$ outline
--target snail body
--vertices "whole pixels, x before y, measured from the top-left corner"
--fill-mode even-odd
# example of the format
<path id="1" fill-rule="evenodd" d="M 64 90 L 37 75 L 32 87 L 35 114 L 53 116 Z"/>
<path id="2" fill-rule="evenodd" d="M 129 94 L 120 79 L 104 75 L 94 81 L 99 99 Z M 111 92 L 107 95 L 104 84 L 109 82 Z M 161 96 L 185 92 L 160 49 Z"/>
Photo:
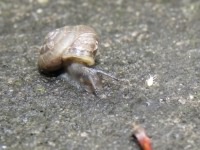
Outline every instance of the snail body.
<path id="1" fill-rule="evenodd" d="M 95 69 L 89 67 L 95 65 L 95 58 L 98 48 L 98 43 L 99 39 L 97 34 L 94 29 L 88 26 L 82 25 L 76 26 L 67 26 L 54 30 L 47 34 L 44 41 L 43 45 L 40 50 L 40 53 L 38 61 L 38 67 L 41 72 L 48 73 L 54 72 L 64 68 L 70 76 L 79 81 L 84 87 L 86 91 L 94 92 L 101 87 L 101 80 L 100 75 L 104 75 L 116 79 L 116 78 L 100 70 Z"/>

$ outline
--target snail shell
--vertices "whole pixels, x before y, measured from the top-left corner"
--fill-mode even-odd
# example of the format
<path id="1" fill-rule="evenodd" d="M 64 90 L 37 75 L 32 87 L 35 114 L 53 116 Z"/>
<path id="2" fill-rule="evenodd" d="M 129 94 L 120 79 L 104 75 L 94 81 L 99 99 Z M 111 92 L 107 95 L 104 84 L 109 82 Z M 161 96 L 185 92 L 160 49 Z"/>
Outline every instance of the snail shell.
<path id="1" fill-rule="evenodd" d="M 95 61 L 95 57 L 97 52 L 98 46 L 98 37 L 96 32 L 90 27 L 83 25 L 79 25 L 77 26 L 66 26 L 55 30 L 49 33 L 45 38 L 44 43 L 40 50 L 40 53 L 38 61 L 38 66 L 40 71 L 47 74 L 53 72 L 63 69 L 68 73 L 64 75 L 68 75 L 73 78 L 72 80 L 76 81 L 80 84 L 81 88 L 85 89 L 86 91 L 94 93 L 96 95 L 97 91 L 102 88 L 102 76 L 106 76 L 116 80 L 118 80 L 117 78 L 103 71 L 94 68 L 88 67 L 94 65 Z"/>
<path id="2" fill-rule="evenodd" d="M 64 65 L 70 64 L 74 62 L 80 63 L 89 66 L 94 65 L 95 61 L 95 56 L 97 52 L 98 46 L 98 39 L 99 39 L 96 32 L 90 27 L 83 25 L 79 25 L 77 26 L 67 26 L 57 29 L 49 33 L 48 34 L 45 38 L 44 43 L 40 50 L 40 55 L 38 61 L 38 66 L 40 71 L 45 72 L 51 72 L 56 71 L 64 67 Z"/>

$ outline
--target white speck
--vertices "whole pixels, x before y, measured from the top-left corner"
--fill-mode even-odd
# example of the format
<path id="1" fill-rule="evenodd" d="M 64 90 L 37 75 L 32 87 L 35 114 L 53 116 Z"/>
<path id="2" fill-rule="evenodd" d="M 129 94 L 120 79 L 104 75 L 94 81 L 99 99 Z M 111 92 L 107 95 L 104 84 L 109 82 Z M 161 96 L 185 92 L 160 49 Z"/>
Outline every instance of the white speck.
<path id="1" fill-rule="evenodd" d="M 190 100 L 193 100 L 194 98 L 194 96 L 190 94 L 189 95 Z"/>
<path id="2" fill-rule="evenodd" d="M 2 145 L 2 149 L 6 149 L 8 147 L 6 145 Z"/>
<path id="3" fill-rule="evenodd" d="M 50 141 L 48 141 L 48 144 L 51 146 L 55 147 L 56 145 L 54 142 Z"/>
<path id="4" fill-rule="evenodd" d="M 27 123 L 28 119 L 28 117 L 27 119 L 26 117 L 21 120 L 25 123 Z"/>
<path id="5" fill-rule="evenodd" d="M 184 105 L 186 102 L 186 100 L 181 98 L 181 99 L 178 100 L 178 102 Z"/>
<path id="6" fill-rule="evenodd" d="M 88 134 L 85 132 L 83 132 L 79 135 L 82 137 L 88 137 Z"/>
<path id="7" fill-rule="evenodd" d="M 45 4 L 49 2 L 49 0 L 36 0 L 39 2 L 37 3 L 44 4 Z"/>
<path id="8" fill-rule="evenodd" d="M 146 105 L 149 106 L 150 106 L 150 102 L 146 102 Z"/>
<path id="9" fill-rule="evenodd" d="M 164 100 L 163 99 L 159 99 L 160 104 L 161 103 L 164 103 Z"/>
<path id="10" fill-rule="evenodd" d="M 55 123 L 58 124 L 61 122 L 58 120 L 56 120 Z"/>
<path id="11" fill-rule="evenodd" d="M 40 14 L 44 11 L 43 10 L 39 8 L 39 9 L 36 10 L 37 13 Z"/>
<path id="12" fill-rule="evenodd" d="M 149 75 L 149 77 L 146 81 L 146 83 L 148 86 L 152 86 L 154 83 L 155 78 L 156 80 L 156 75 L 151 76 L 153 75 Z"/>

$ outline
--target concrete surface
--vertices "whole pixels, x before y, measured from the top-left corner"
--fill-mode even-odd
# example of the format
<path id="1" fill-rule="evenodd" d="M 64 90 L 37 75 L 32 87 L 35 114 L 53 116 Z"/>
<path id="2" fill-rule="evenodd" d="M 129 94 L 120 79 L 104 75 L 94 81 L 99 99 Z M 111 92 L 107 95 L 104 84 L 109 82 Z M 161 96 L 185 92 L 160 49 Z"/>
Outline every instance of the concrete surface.
<path id="1" fill-rule="evenodd" d="M 74 0 L 61 0 L 57 1 L 49 0 L 0 0 L 0 7 L 0 107 L 0 150 L 9 149 L 20 150 L 24 149 L 47 150 L 56 149 L 60 150 L 67 149 L 85 150 L 92 149 L 138 150 L 139 148 L 131 138 L 132 131 L 131 125 L 134 121 L 144 127 L 153 142 L 153 149 L 158 150 L 199 150 L 200 144 L 200 73 L 200 1 L 196 0 L 111 0 L 103 0 L 99 1 L 91 0 L 80 1 Z M 85 24 L 95 28 L 101 37 L 101 44 L 100 48 L 101 58 L 96 66 L 123 79 L 129 80 L 129 86 L 126 81 L 118 83 L 107 79 L 104 83 L 101 97 L 99 98 L 87 93 L 79 91 L 65 82 L 55 77 L 47 77 L 39 73 L 37 67 L 38 48 L 47 33 L 53 29 L 67 25 L 76 25 Z M 153 85 L 149 86 L 146 81 L 150 76 L 155 78 Z"/>

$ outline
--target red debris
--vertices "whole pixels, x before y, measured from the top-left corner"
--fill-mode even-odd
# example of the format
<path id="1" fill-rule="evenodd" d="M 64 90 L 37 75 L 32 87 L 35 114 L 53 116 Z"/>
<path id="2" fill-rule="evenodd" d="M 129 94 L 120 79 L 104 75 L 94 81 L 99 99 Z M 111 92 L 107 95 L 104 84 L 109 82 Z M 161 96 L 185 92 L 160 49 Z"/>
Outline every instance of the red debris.
<path id="1" fill-rule="evenodd" d="M 140 146 L 142 150 L 153 150 L 152 147 L 151 141 L 150 139 L 146 134 L 144 129 L 138 125 L 134 124 L 133 127 L 133 134 L 136 138 L 138 143 Z"/>

